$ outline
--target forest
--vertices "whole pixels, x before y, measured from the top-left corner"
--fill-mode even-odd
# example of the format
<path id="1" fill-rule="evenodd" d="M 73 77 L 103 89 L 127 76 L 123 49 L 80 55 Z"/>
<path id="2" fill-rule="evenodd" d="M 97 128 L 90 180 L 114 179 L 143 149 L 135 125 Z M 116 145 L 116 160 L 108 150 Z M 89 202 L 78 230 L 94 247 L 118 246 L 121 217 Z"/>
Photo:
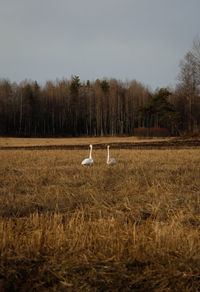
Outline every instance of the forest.
<path id="1" fill-rule="evenodd" d="M 124 82 L 120 80 L 112 79 L 106 79 L 91 81 L 81 81 L 78 75 L 71 76 L 70 80 L 65 79 L 53 81 L 47 81 L 43 86 L 39 85 L 37 81 L 27 80 L 23 81 L 18 84 L 5 79 L 0 79 L 0 136 L 30 137 L 71 137 L 86 136 L 145 135 L 149 136 L 154 135 L 167 136 L 181 135 L 187 133 L 198 133 L 200 129 L 200 38 L 194 40 L 192 49 L 188 51 L 180 63 L 180 70 L 175 88 L 158 88 L 154 91 L 150 88 L 135 80 Z"/>

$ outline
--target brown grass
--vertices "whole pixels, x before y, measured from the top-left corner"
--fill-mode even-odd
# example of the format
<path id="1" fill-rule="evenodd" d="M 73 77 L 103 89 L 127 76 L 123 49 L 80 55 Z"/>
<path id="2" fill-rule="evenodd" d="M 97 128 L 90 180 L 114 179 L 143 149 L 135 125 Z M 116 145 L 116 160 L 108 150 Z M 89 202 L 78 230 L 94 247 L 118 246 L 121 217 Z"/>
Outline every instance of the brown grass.
<path id="1" fill-rule="evenodd" d="M 150 138 L 143 138 L 132 136 L 130 137 L 93 137 L 87 138 L 89 137 L 77 138 L 24 138 L 0 137 L 0 147 L 19 146 L 19 147 L 30 146 L 45 146 L 58 145 L 56 146 L 63 145 L 85 145 L 94 144 L 109 143 L 118 142 L 116 143 L 129 142 L 129 143 L 134 142 L 155 141 L 167 141 L 173 139 L 171 138 L 156 138 L 158 137 Z"/>
<path id="2" fill-rule="evenodd" d="M 106 151 L 96 150 L 94 146 L 93 156 L 95 163 L 93 167 L 83 167 L 79 164 L 83 158 L 88 157 L 88 151 L 51 150 L 47 151 L 0 151 L 0 257 L 0 291 L 145 291 L 199 291 L 200 285 L 200 159 L 199 150 L 111 150 L 111 156 L 116 158 L 118 164 L 112 168 L 106 165 Z"/>

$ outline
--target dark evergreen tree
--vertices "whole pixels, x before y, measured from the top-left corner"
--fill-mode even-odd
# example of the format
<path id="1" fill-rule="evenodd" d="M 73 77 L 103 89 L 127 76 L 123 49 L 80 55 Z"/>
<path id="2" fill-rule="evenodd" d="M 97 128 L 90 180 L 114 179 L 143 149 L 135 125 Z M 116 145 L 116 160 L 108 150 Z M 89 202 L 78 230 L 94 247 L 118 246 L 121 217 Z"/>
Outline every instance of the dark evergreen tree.
<path id="1" fill-rule="evenodd" d="M 168 128 L 171 132 L 172 133 L 178 132 L 179 126 L 180 128 L 181 118 L 180 113 L 176 111 L 173 105 L 168 101 L 168 97 L 169 97 L 171 93 L 166 89 L 161 89 L 153 96 L 151 101 L 147 103 L 143 106 L 138 107 L 139 117 L 143 119 L 145 119 L 145 125 L 149 130 L 149 135 L 150 133 L 150 128 L 153 127 L 163 127 Z"/>

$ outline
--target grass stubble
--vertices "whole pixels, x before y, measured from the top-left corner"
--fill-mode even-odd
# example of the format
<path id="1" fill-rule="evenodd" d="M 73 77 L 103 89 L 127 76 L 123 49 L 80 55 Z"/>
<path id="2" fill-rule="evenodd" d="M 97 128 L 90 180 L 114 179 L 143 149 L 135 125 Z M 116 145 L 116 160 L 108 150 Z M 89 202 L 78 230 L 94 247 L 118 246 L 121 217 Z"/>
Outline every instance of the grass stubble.
<path id="1" fill-rule="evenodd" d="M 93 149 L 93 157 L 95 162 L 93 167 L 84 167 L 79 164 L 88 155 L 88 151 L 67 150 L 11 151 L 1 150 L 0 156 L 0 291 L 145 291 L 199 291 L 200 287 L 200 157 L 198 149 L 176 150 L 112 150 L 112 156 L 117 159 L 117 165 L 113 167 L 106 165 L 106 151 Z"/>

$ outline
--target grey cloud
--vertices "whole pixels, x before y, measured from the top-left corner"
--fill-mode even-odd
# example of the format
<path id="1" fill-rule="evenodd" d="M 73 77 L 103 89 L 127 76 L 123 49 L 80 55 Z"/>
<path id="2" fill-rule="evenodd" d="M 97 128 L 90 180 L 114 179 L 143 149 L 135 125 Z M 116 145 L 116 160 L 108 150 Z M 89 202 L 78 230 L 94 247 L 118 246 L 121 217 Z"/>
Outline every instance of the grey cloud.
<path id="1" fill-rule="evenodd" d="M 25 78 L 32 78 L 42 82 L 50 78 L 55 80 L 56 78 L 69 77 L 73 74 L 79 74 L 81 79 L 94 79 L 102 77 L 125 79 L 136 79 L 154 87 L 173 84 L 179 71 L 178 64 L 181 58 L 192 45 L 192 40 L 199 32 L 200 22 L 199 18 L 200 4 L 199 0 L 100 0 L 57 0 L 37 0 L 33 1 L 21 0 L 16 1 L 2 0 L 0 14 L 0 36 L 1 40 L 0 57 L 0 77 L 7 77 L 15 81 L 19 81 Z"/>

